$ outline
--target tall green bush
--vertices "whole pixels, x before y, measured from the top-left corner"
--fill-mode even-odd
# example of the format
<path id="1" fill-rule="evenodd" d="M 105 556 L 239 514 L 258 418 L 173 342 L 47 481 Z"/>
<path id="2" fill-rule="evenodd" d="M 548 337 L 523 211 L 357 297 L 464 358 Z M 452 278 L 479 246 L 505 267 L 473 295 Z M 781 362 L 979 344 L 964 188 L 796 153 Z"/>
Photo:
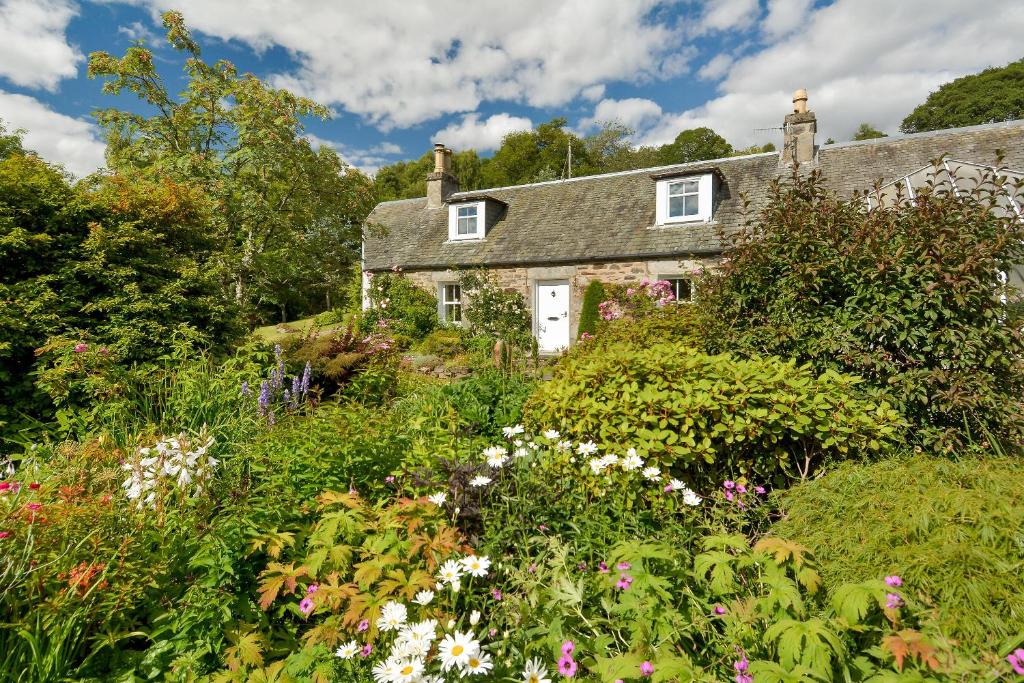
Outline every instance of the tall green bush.
<path id="1" fill-rule="evenodd" d="M 600 317 L 599 305 L 605 300 L 605 289 L 603 283 L 599 280 L 592 280 L 585 289 L 581 308 L 579 323 L 579 336 L 581 337 L 585 334 L 592 336 L 596 334 Z"/>
<path id="2" fill-rule="evenodd" d="M 957 195 L 921 187 L 914 201 L 893 203 L 867 211 L 864 198 L 841 199 L 823 189 L 821 177 L 814 173 L 773 186 L 768 204 L 730 254 L 721 272 L 702 283 L 700 300 L 706 343 L 714 350 L 750 356 L 772 354 L 811 364 L 819 372 L 829 369 L 861 376 L 873 390 L 884 393 L 913 425 L 912 438 L 929 449 L 952 453 L 992 435 L 1008 446 L 1024 441 L 1024 334 L 1002 295 L 1012 298 L 1020 292 L 1006 292 L 999 273 L 1024 260 L 1024 223 L 996 210 L 999 198 L 981 183 L 976 191 Z"/>
<path id="3" fill-rule="evenodd" d="M 401 273 L 379 273 L 372 276 L 368 289 L 370 308 L 362 313 L 360 320 L 360 330 L 365 334 L 384 332 L 417 340 L 422 339 L 438 326 L 437 300 L 434 295 L 415 285 Z"/>
<path id="4" fill-rule="evenodd" d="M 900 421 L 896 412 L 884 401 L 878 403 L 857 397 L 858 378 L 828 370 L 823 373 L 775 358 L 740 359 L 727 354 L 707 355 L 679 343 L 662 343 L 640 348 L 628 346 L 571 356 L 558 367 L 552 380 L 540 385 L 525 409 L 528 424 L 538 429 L 555 428 L 580 439 L 592 438 L 602 449 L 619 454 L 634 446 L 642 457 L 702 483 L 729 475 L 749 474 L 782 482 L 788 477 L 807 477 L 827 459 L 878 451 L 897 434 Z"/>
<path id="5" fill-rule="evenodd" d="M 898 574 L 932 605 L 945 634 L 972 648 L 985 651 L 998 648 L 1005 639 L 1024 636 L 1019 629 L 1024 620 L 1024 594 L 1021 581 L 1024 571 L 1024 483 L 1016 460 L 1000 458 L 953 461 L 921 455 L 871 464 L 846 464 L 820 479 L 796 486 L 781 497 L 782 516 L 772 533 L 815 548 L 823 579 L 828 588 L 881 575 Z"/>

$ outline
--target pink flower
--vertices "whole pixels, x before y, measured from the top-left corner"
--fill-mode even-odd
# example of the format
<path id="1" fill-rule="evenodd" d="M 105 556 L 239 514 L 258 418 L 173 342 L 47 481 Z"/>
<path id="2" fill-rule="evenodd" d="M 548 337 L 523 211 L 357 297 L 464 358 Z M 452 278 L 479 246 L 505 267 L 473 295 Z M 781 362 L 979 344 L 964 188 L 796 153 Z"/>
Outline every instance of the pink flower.
<path id="1" fill-rule="evenodd" d="M 753 683 L 753 677 L 749 673 L 749 662 L 744 653 L 740 651 L 741 658 L 734 663 L 734 668 L 737 672 L 735 679 L 736 683 Z"/>
<path id="2" fill-rule="evenodd" d="M 580 341 L 586 341 L 592 339 L 593 339 L 593 335 L 588 332 L 583 332 L 580 337 Z"/>
<path id="3" fill-rule="evenodd" d="M 654 667 L 652 663 L 648 661 L 644 661 L 640 666 L 640 671 L 641 675 L 646 677 L 652 675 L 654 671 Z"/>
<path id="4" fill-rule="evenodd" d="M 741 484 L 737 484 L 736 489 L 737 493 L 742 494 L 746 493 L 747 490 L 745 486 Z"/>
<path id="5" fill-rule="evenodd" d="M 537 565 L 533 563 L 531 563 L 528 567 L 527 569 L 528 573 L 532 573 L 531 574 L 535 573 L 537 569 Z"/>
<path id="6" fill-rule="evenodd" d="M 32 490 L 37 490 L 41 487 L 39 482 L 33 482 L 29 484 L 29 489 Z"/>
<path id="7" fill-rule="evenodd" d="M 606 574 L 610 571 L 607 564 L 603 561 L 602 560 L 599 564 L 598 568 L 600 573 Z"/>
<path id="8" fill-rule="evenodd" d="M 42 506 L 42 504 L 35 502 L 26 505 L 27 509 L 34 512 L 39 510 Z"/>
<path id="9" fill-rule="evenodd" d="M 1018 648 L 1006 657 L 1007 662 L 1011 665 L 1015 673 L 1021 676 L 1024 676 L 1024 648 Z"/>
<path id="10" fill-rule="evenodd" d="M 538 529 L 541 531 L 545 531 L 549 528 L 544 524 L 540 524 L 539 526 L 538 524 Z"/>
<path id="11" fill-rule="evenodd" d="M 714 614 L 720 616 L 724 615 L 727 611 L 725 607 L 721 605 L 715 605 L 713 610 Z"/>
<path id="12" fill-rule="evenodd" d="M 372 650 L 372 645 L 368 643 L 360 650 L 360 656 L 365 658 L 371 654 Z"/>
<path id="13" fill-rule="evenodd" d="M 99 351 L 100 354 L 105 356 L 109 354 L 109 351 L 107 347 L 101 347 Z"/>
<path id="14" fill-rule="evenodd" d="M 668 493 L 672 492 L 674 490 L 670 482 L 669 484 L 668 484 L 664 487 L 663 492 Z"/>
<path id="15" fill-rule="evenodd" d="M 735 484 L 736 483 L 731 480 L 725 480 L 723 483 L 723 488 L 727 489 L 731 489 L 735 488 Z"/>
<path id="16" fill-rule="evenodd" d="M 392 483 L 395 481 L 395 477 L 391 475 L 385 477 L 385 482 L 388 483 Z"/>
<path id="17" fill-rule="evenodd" d="M 758 485 L 760 486 L 755 486 L 754 490 L 756 494 L 761 495 L 765 494 L 767 492 L 766 491 L 765 487 Z"/>
<path id="18" fill-rule="evenodd" d="M 4 491 L 4 492 L 10 489 L 11 488 L 11 484 L 10 482 L 2 481 L 4 482 L 0 482 L 0 491 Z"/>
<path id="19" fill-rule="evenodd" d="M 886 607 L 889 609 L 897 609 L 903 606 L 903 601 L 899 594 L 893 593 L 888 593 L 886 596 Z"/>
<path id="20" fill-rule="evenodd" d="M 502 592 L 498 589 L 494 587 L 491 592 L 493 598 L 497 601 L 501 601 L 503 598 Z"/>
<path id="21" fill-rule="evenodd" d="M 489 632 L 489 636 L 493 638 L 497 633 L 497 629 L 495 628 L 490 628 L 488 634 Z"/>
<path id="22" fill-rule="evenodd" d="M 633 577 L 625 574 L 620 574 L 620 578 L 614 586 L 619 589 L 624 591 L 629 589 L 633 581 Z"/>
<path id="23" fill-rule="evenodd" d="M 616 565 L 617 570 L 623 571 L 627 570 L 631 568 L 631 564 L 628 562 L 621 562 Z"/>
<path id="24" fill-rule="evenodd" d="M 9 537 L 10 533 L 7 531 L 0 531 L 0 539 L 3 539 Z"/>
<path id="25" fill-rule="evenodd" d="M 299 608 L 303 613 L 307 615 L 312 612 L 315 608 L 315 604 L 311 597 L 305 597 L 299 604 Z"/>
<path id="26" fill-rule="evenodd" d="M 78 343 L 74 348 L 74 353 L 79 353 L 77 354 L 84 353 L 88 349 L 88 345 L 84 343 Z"/>
<path id="27" fill-rule="evenodd" d="M 574 676 L 577 670 L 577 664 L 571 656 L 567 655 L 563 655 L 558 661 L 558 666 L 559 672 L 563 677 L 570 678 Z"/>
<path id="28" fill-rule="evenodd" d="M 732 491 L 726 491 L 724 495 L 727 501 L 734 501 L 734 495 Z"/>
<path id="29" fill-rule="evenodd" d="M 574 652 L 575 648 L 574 642 L 570 640 L 567 640 L 562 644 L 561 651 L 564 656 L 570 656 Z"/>
<path id="30" fill-rule="evenodd" d="M 369 622 L 366 618 L 358 623 L 357 632 L 364 632 L 368 630 L 369 626 Z"/>
<path id="31" fill-rule="evenodd" d="M 884 577 L 885 582 L 887 586 L 892 587 L 900 587 L 903 583 L 901 577 L 897 575 L 892 575 Z"/>
<path id="32" fill-rule="evenodd" d="M 307 595 L 310 595 L 316 592 L 319 588 L 318 584 L 310 584 L 307 588 Z"/>

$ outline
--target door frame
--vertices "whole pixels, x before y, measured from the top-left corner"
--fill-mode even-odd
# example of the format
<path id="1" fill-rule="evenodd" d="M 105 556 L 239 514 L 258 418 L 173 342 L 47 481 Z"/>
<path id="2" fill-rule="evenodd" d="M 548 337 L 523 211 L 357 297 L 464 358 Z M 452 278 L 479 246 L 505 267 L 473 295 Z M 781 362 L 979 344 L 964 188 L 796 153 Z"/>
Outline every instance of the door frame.
<path id="1" fill-rule="evenodd" d="M 560 351 L 539 349 L 539 304 L 540 300 L 539 291 L 541 286 L 565 285 L 567 293 L 567 321 L 568 325 L 566 349 L 570 348 L 573 342 L 572 325 L 572 285 L 570 279 L 562 278 L 538 279 L 533 281 L 533 316 L 533 335 L 538 344 L 539 354 L 552 355 L 560 353 Z"/>

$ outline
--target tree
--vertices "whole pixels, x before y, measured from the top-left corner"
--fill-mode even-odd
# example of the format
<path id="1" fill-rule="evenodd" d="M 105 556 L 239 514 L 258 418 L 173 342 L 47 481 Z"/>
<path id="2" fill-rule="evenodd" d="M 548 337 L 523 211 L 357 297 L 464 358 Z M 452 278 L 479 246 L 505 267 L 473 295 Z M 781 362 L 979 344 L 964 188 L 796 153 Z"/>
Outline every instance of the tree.
<path id="1" fill-rule="evenodd" d="M 887 137 L 887 134 L 875 128 L 870 123 L 861 123 L 855 132 L 852 139 L 855 141 L 859 141 L 880 138 Z"/>
<path id="2" fill-rule="evenodd" d="M 486 187 L 514 185 L 569 177 L 568 159 L 569 147 L 572 146 L 572 176 L 586 175 L 596 172 L 586 147 L 580 138 L 565 130 L 568 120 L 560 117 L 539 125 L 534 130 L 509 133 L 503 140 L 502 144 L 482 170 L 483 182 Z"/>
<path id="3" fill-rule="evenodd" d="M 733 154 L 733 147 L 723 138 L 710 128 L 702 127 L 681 131 L 672 143 L 662 146 L 660 150 L 661 164 L 674 164 L 728 157 Z"/>
<path id="4" fill-rule="evenodd" d="M 1024 59 L 1000 67 L 987 69 L 977 74 L 962 77 L 943 85 L 905 118 L 899 127 L 903 133 L 910 133 L 1019 119 L 1024 118 Z"/>
<path id="5" fill-rule="evenodd" d="M 327 118 L 327 108 L 281 89 L 272 89 L 251 74 L 239 75 L 232 63 L 222 60 L 212 65 L 203 62 L 199 45 L 192 38 L 179 12 L 167 12 L 162 16 L 169 43 L 183 56 L 188 85 L 180 97 L 171 96 L 157 71 L 151 51 L 140 45 L 130 47 L 120 59 L 100 51 L 90 54 L 88 76 L 106 79 L 102 90 L 108 94 L 134 93 L 146 106 L 145 114 L 113 107 L 96 112 L 97 119 L 108 135 L 108 166 L 120 173 L 198 186 L 214 202 L 208 230 L 218 243 L 217 274 L 224 290 L 251 319 L 259 318 L 261 308 L 279 306 L 284 289 L 296 289 L 297 281 L 268 275 L 267 269 L 285 270 L 283 259 L 295 258 L 311 231 L 330 230 L 349 237 L 332 242 L 344 251 L 334 255 L 351 264 L 357 261 L 360 226 L 372 204 L 371 182 L 346 164 L 327 145 L 314 150 L 304 136 L 303 117 Z"/>

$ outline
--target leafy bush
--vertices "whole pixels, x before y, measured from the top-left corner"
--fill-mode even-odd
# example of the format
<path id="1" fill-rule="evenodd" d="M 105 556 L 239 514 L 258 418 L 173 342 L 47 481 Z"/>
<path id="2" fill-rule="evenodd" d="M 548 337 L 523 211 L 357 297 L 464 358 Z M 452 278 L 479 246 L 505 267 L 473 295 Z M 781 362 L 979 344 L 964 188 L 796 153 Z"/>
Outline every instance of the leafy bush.
<path id="1" fill-rule="evenodd" d="M 465 294 L 464 313 L 474 332 L 485 335 L 495 340 L 502 340 L 520 349 L 530 349 L 533 342 L 531 316 L 527 305 L 523 297 L 517 290 L 499 288 L 493 274 L 482 271 L 467 271 L 460 276 L 460 286 Z"/>
<path id="2" fill-rule="evenodd" d="M 365 335 L 383 331 L 417 340 L 422 339 L 438 325 L 437 298 L 431 293 L 415 285 L 400 273 L 379 273 L 372 276 L 368 290 L 370 308 L 363 312 L 360 318 L 359 329 Z"/>
<path id="3" fill-rule="evenodd" d="M 466 334 L 463 328 L 444 327 L 432 331 L 420 344 L 418 349 L 424 353 L 435 355 L 445 358 L 451 358 L 466 352 Z"/>
<path id="4" fill-rule="evenodd" d="M 597 332 L 599 317 L 599 306 L 605 299 L 605 289 L 603 283 L 599 280 L 591 280 L 584 291 L 579 320 L 579 336 L 581 337 L 585 334 L 592 336 Z"/>
<path id="5" fill-rule="evenodd" d="M 883 574 L 899 573 L 911 584 L 922 602 L 933 605 L 944 633 L 970 647 L 988 651 L 1014 635 L 1021 641 L 1020 625 L 1024 622 L 1024 594 L 1021 590 L 1021 578 L 1024 574 L 1024 508 L 1019 503 L 1024 497 L 1019 462 L 1008 459 L 969 459 L 954 461 L 919 455 L 867 465 L 847 464 L 819 479 L 796 486 L 781 497 L 783 517 L 772 532 L 816 549 L 824 581 L 829 588 Z"/>
<path id="6" fill-rule="evenodd" d="M 681 342 L 692 348 L 703 349 L 703 340 L 698 319 L 694 307 L 686 305 L 674 305 L 657 308 L 637 318 L 626 317 L 600 321 L 597 332 L 594 337 L 574 346 L 563 355 L 592 355 L 621 348 L 642 348 L 655 344 L 667 342 Z"/>
<path id="7" fill-rule="evenodd" d="M 712 349 L 752 356 L 771 354 L 811 364 L 819 373 L 827 369 L 858 375 L 877 391 L 884 393 L 913 426 L 912 437 L 923 446 L 950 454 L 995 438 L 1008 447 L 1024 442 L 1024 335 L 1000 294 L 1008 294 L 999 274 L 1024 261 L 1024 223 L 997 210 L 999 197 L 981 182 L 976 191 L 957 195 L 922 187 L 913 201 L 891 202 L 866 212 L 864 199 L 842 200 L 824 190 L 818 173 L 773 186 L 769 203 L 730 254 L 723 271 L 702 283 L 700 299 L 707 343 Z"/>
<path id="8" fill-rule="evenodd" d="M 394 342 L 388 334 L 387 326 L 377 326 L 371 334 L 364 336 L 351 321 L 344 330 L 322 331 L 311 329 L 304 335 L 295 335 L 287 339 L 283 345 L 289 361 L 299 368 L 310 365 L 313 385 L 319 388 L 322 395 L 329 396 L 339 391 L 355 376 L 377 361 L 385 359 L 393 355 Z"/>
<path id="9" fill-rule="evenodd" d="M 552 380 L 541 385 L 524 409 L 530 426 L 551 426 L 579 438 L 593 438 L 600 446 L 617 452 L 634 445 L 640 454 L 665 468 L 675 468 L 696 481 L 717 481 L 721 475 L 749 474 L 782 482 L 785 477 L 806 477 L 827 459 L 878 451 L 898 433 L 899 417 L 886 402 L 872 402 L 855 396 L 859 379 L 829 370 L 819 375 L 804 367 L 772 358 L 743 360 L 724 354 L 711 357 L 678 343 L 662 343 L 639 349 L 629 347 L 573 356 L 559 365 Z"/>

